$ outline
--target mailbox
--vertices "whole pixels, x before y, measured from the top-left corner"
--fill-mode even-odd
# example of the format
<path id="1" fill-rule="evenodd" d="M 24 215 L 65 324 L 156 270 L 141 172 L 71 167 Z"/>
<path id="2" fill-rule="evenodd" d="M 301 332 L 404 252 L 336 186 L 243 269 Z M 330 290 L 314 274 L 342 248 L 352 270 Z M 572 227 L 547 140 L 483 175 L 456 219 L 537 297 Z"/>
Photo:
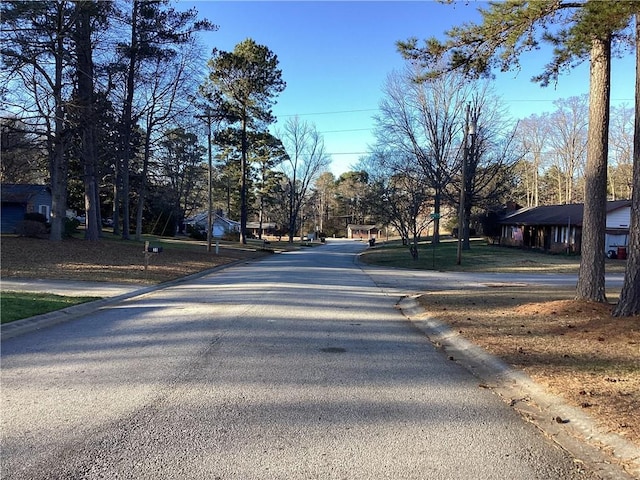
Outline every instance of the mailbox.
<path id="1" fill-rule="evenodd" d="M 147 252 L 150 253 L 161 253 L 163 250 L 163 248 L 158 246 L 148 246 L 147 248 Z"/>

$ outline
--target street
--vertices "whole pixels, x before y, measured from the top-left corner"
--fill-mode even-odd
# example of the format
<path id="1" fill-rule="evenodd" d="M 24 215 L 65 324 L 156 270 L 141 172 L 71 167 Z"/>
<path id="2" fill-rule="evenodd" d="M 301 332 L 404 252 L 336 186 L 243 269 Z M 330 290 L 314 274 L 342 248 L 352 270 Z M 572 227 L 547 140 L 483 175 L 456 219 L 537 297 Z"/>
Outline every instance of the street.
<path id="1" fill-rule="evenodd" d="M 86 317 L 2 341 L 2 479 L 383 479 L 592 479 L 591 474 L 579 472 L 573 460 L 489 390 L 478 387 L 478 380 L 440 352 L 397 310 L 399 283 L 391 281 L 383 269 L 368 273 L 359 267 L 354 257 L 366 244 L 352 241 L 332 241 L 322 247 L 272 256 L 105 307 Z"/>

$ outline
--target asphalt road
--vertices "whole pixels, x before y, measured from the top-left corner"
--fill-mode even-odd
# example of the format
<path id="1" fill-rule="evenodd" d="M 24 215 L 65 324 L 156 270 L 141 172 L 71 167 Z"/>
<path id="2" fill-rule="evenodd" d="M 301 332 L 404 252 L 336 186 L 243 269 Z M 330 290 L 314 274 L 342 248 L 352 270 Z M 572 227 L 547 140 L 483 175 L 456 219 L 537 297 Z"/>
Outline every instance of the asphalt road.
<path id="1" fill-rule="evenodd" d="M 1 478 L 6 479 L 178 479 L 583 479 L 593 478 L 589 473 L 578 473 L 577 464 L 566 454 L 454 362 L 447 360 L 395 307 L 398 298 L 380 271 L 366 273 L 355 263 L 355 254 L 365 246 L 358 242 L 331 242 L 322 248 L 277 255 L 107 306 L 83 318 L 2 341 L 2 396 Z"/>

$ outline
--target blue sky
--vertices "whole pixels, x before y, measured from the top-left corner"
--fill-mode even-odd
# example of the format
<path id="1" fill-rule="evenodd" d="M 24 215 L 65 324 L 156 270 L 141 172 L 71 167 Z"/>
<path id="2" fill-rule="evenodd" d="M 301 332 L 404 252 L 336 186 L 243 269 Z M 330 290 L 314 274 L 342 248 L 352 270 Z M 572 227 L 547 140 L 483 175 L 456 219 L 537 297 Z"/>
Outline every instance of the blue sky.
<path id="1" fill-rule="evenodd" d="M 275 129 L 293 114 L 314 124 L 324 137 L 326 149 L 333 157 L 332 172 L 337 175 L 349 170 L 374 141 L 372 130 L 385 79 L 393 70 L 402 68 L 403 62 L 394 42 L 412 37 L 423 39 L 433 36 L 441 36 L 445 30 L 455 25 L 480 19 L 476 8 L 487 3 L 470 1 L 447 5 L 432 1 L 323 1 L 196 1 L 178 0 L 178 8 L 196 7 L 201 18 L 206 18 L 219 26 L 219 30 L 201 35 L 201 41 L 209 52 L 213 47 L 230 52 L 242 39 L 251 38 L 266 46 L 277 55 L 287 86 L 273 110 L 278 120 Z M 529 81 L 550 58 L 550 52 L 541 51 L 527 53 L 521 58 L 522 68 L 520 72 L 497 73 L 495 90 L 502 98 L 514 119 L 552 110 L 554 100 L 588 92 L 588 66 L 584 65 L 561 77 L 557 86 L 542 87 Z M 622 59 L 615 59 L 612 69 L 612 103 L 633 105 L 634 68 L 632 54 Z"/>

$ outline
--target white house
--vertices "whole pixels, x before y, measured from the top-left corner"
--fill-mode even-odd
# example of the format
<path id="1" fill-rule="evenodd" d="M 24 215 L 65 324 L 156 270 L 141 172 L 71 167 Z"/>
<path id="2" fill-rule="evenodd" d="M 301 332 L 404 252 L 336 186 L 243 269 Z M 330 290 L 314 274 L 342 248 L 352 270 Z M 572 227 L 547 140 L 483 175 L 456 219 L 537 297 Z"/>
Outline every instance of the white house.
<path id="1" fill-rule="evenodd" d="M 229 219 L 217 213 L 213 213 L 213 217 L 212 236 L 218 238 L 230 233 L 236 233 L 240 232 L 240 223 Z M 200 227 L 202 230 L 206 231 L 208 223 L 208 212 L 204 212 L 195 215 L 186 221 L 187 224 Z"/>

